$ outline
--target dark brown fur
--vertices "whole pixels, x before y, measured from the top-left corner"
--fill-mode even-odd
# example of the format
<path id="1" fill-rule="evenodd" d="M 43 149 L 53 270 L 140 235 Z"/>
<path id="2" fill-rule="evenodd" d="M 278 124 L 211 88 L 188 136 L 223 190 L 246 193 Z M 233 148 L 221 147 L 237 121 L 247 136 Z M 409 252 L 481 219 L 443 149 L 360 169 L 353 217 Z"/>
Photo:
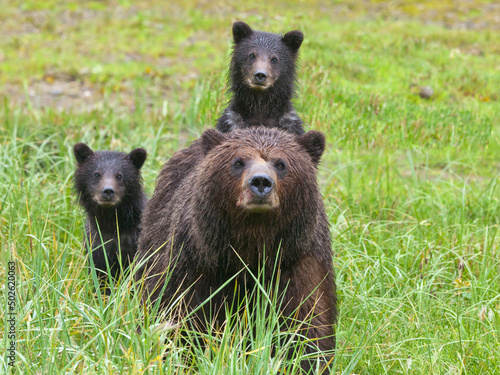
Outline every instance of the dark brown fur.
<path id="1" fill-rule="evenodd" d="M 228 75 L 232 97 L 227 107 L 218 120 L 216 126 L 219 131 L 228 132 L 232 130 L 258 126 L 284 129 L 295 134 L 304 134 L 302 119 L 297 114 L 292 103 L 295 92 L 296 78 L 296 64 L 299 50 L 304 37 L 302 31 L 294 30 L 283 35 L 253 30 L 245 22 L 239 21 L 233 24 L 233 34 L 234 44 L 230 67 Z"/>
<path id="2" fill-rule="evenodd" d="M 139 276 L 147 275 L 145 298 L 160 299 L 164 308 L 183 292 L 189 289 L 184 301 L 184 307 L 191 311 L 197 307 L 230 278 L 244 268 L 242 260 L 255 275 L 263 264 L 264 246 L 266 275 L 272 276 L 277 261 L 280 267 L 279 293 L 285 291 L 282 308 L 286 317 L 298 309 L 297 319 L 304 321 L 313 315 L 312 321 L 304 327 L 307 337 L 316 339 L 315 344 L 322 350 L 331 350 L 335 348 L 334 325 L 337 315 L 335 286 L 329 230 L 321 195 L 316 182 L 316 168 L 324 148 L 324 137 L 321 133 L 312 131 L 298 137 L 282 130 L 259 128 L 236 130 L 226 134 L 213 130 L 208 130 L 188 148 L 179 152 L 164 166 L 158 179 L 156 189 L 143 215 L 143 231 L 139 242 L 138 261 L 146 262 Z M 233 299 L 235 284 L 231 283 L 213 297 L 209 311 L 217 312 Z M 264 175 L 273 183 L 271 191 L 262 197 L 255 193 L 249 182 Z M 245 270 L 236 277 L 237 285 L 251 289 L 255 283 Z M 165 287 L 165 273 L 171 271 L 169 280 Z M 308 369 L 309 363 L 304 363 L 304 369 Z M 200 311 L 200 321 L 205 320 Z M 216 316 L 219 321 L 225 316 Z"/>
<path id="3" fill-rule="evenodd" d="M 147 199 L 143 191 L 140 170 L 147 156 L 146 151 L 139 147 L 128 154 L 112 151 L 92 151 L 86 144 L 79 143 L 74 146 L 74 154 L 78 164 L 75 174 L 75 189 L 78 195 L 79 202 L 87 214 L 84 246 L 91 251 L 90 257 L 94 264 L 97 275 L 103 285 L 107 280 L 108 265 L 112 277 L 118 278 L 121 270 L 126 268 L 134 257 L 136 252 L 140 228 L 140 220 L 142 212 L 146 205 Z"/>

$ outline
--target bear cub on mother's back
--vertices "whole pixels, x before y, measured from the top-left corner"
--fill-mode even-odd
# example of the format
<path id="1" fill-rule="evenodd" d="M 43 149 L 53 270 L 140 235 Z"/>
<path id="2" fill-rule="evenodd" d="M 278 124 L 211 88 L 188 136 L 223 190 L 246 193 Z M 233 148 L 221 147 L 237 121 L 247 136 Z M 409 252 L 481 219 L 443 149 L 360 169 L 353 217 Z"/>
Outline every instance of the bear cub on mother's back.
<path id="1" fill-rule="evenodd" d="M 225 319 L 224 306 L 239 306 L 242 298 L 256 286 L 248 270 L 257 276 L 265 262 L 265 285 L 274 285 L 274 270 L 280 269 L 278 292 L 283 297 L 281 306 L 277 307 L 285 318 L 292 315 L 300 321 L 310 320 L 302 326 L 301 333 L 312 340 L 311 345 L 330 352 L 335 347 L 334 326 L 337 315 L 335 284 L 329 226 L 320 191 L 316 179 L 316 169 L 325 146 L 323 133 L 311 131 L 303 135 L 294 135 L 282 130 L 257 127 L 223 133 L 210 129 L 189 147 L 179 152 L 162 168 L 154 193 L 145 210 L 137 258 L 144 264 L 137 277 L 145 282 L 144 300 L 160 300 L 165 311 L 181 297 L 180 314 L 194 311 L 214 292 L 222 288 L 204 307 L 196 312 L 199 323 L 216 320 L 221 325 Z M 303 362 L 303 369 L 309 369 L 309 363 Z M 185 163 L 180 163 L 178 155 L 182 156 Z M 316 350 L 308 346 L 308 352 Z M 232 281 L 222 286 L 235 275 Z"/>
<path id="2" fill-rule="evenodd" d="M 296 134 L 304 134 L 302 121 L 295 111 L 291 101 L 295 93 L 296 75 L 296 63 L 298 52 L 303 40 L 303 32 L 296 30 L 290 31 L 283 36 L 271 33 L 252 30 L 246 23 L 240 21 L 233 24 L 234 47 L 229 71 L 230 91 L 233 96 L 228 106 L 218 120 L 216 127 L 219 131 L 227 132 L 237 128 L 243 128 L 262 125 L 262 126 L 280 128 Z"/>
<path id="3" fill-rule="evenodd" d="M 84 247 L 92 251 L 90 256 L 95 266 L 97 275 L 103 284 L 107 281 L 107 263 L 112 277 L 118 278 L 120 274 L 120 262 L 124 270 L 133 259 L 136 252 L 140 228 L 141 215 L 148 201 L 143 190 L 140 169 L 146 160 L 147 154 L 143 148 L 137 148 L 128 154 L 112 151 L 93 151 L 86 145 L 78 142 L 73 149 L 77 164 L 75 175 L 75 190 L 78 195 L 80 205 L 86 210 L 86 234 L 84 240 Z"/>

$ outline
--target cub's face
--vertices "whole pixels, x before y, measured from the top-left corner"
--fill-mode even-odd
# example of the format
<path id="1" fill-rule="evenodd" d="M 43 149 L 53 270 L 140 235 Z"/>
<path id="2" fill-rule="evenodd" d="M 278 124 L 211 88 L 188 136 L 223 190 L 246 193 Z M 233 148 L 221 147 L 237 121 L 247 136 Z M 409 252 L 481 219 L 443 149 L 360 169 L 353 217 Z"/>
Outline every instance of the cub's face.
<path id="1" fill-rule="evenodd" d="M 282 74 L 294 77 L 295 72 L 295 61 L 298 51 L 303 40 L 303 34 L 299 31 L 295 30 L 288 33 L 283 36 L 265 32 L 254 31 L 245 22 L 237 22 L 233 24 L 233 34 L 234 40 L 233 61 L 234 67 L 238 72 L 244 83 L 254 90 L 262 91 L 274 86 Z"/>
<path id="2" fill-rule="evenodd" d="M 146 151 L 142 149 L 135 149 L 129 154 L 119 152 L 107 151 L 102 151 L 94 152 L 86 145 L 80 143 L 74 146 L 74 153 L 78 163 L 77 170 L 75 174 L 75 184 L 77 191 L 80 195 L 80 200 L 90 200 L 95 204 L 103 208 L 110 208 L 115 207 L 120 204 L 128 192 L 134 189 L 134 185 L 140 182 L 140 175 L 139 171 L 146 158 Z"/>
<path id="3" fill-rule="evenodd" d="M 309 132 L 302 136 L 298 136 L 276 129 L 252 128 L 223 134 L 213 130 L 206 131 L 202 137 L 208 150 L 201 169 L 208 171 L 202 174 L 203 193 L 219 207 L 226 207 L 227 211 L 238 212 L 265 213 L 279 209 L 288 212 L 296 211 L 296 206 L 303 206 L 311 195 L 317 192 L 316 167 L 324 148 L 324 136 L 318 132 Z"/>
<path id="4" fill-rule="evenodd" d="M 118 205 L 122 200 L 125 194 L 126 188 L 124 181 L 134 177 L 132 176 L 124 176 L 124 173 L 130 174 L 123 163 L 120 163 L 117 157 L 111 158 L 106 158 L 101 155 L 93 158 L 93 160 L 89 161 L 86 167 L 89 180 L 87 185 L 90 195 L 95 203 L 102 207 L 112 207 Z"/>
<path id="5" fill-rule="evenodd" d="M 250 87 L 255 90 L 265 90 L 273 86 L 279 78 L 286 65 L 287 60 L 291 57 L 289 52 L 282 46 L 280 40 L 277 41 L 275 46 L 270 45 L 268 40 L 266 44 L 262 37 L 254 37 L 246 40 L 239 45 L 235 47 L 234 54 L 234 58 L 244 82 Z"/>

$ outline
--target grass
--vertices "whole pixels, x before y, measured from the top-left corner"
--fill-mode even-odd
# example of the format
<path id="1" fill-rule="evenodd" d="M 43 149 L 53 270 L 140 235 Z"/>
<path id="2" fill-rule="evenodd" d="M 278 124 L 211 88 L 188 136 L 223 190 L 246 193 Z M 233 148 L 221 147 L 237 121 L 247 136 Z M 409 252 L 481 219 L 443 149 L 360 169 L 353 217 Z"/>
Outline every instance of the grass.
<path id="1" fill-rule="evenodd" d="M 307 35 L 301 51 L 300 90 L 294 104 L 309 128 L 324 131 L 329 145 L 320 165 L 319 179 L 331 227 L 340 309 L 334 372 L 340 374 L 428 374 L 494 374 L 500 372 L 500 268 L 499 233 L 500 87 L 498 33 L 491 21 L 499 13 L 493 2 L 435 2 L 388 2 L 384 8 L 377 2 L 307 2 L 233 4 L 141 2 L 62 2 L 44 1 L 9 2 L 0 7 L 0 79 L 4 88 L 0 110 L 0 274 L 7 274 L 7 261 L 16 261 L 17 303 L 17 367 L 9 369 L 5 354 L 0 357 L 0 371 L 14 374 L 103 373 L 257 373 L 261 374 L 296 371 L 284 358 L 285 344 L 271 357 L 270 347 L 280 334 L 275 321 L 258 317 L 259 311 L 249 311 L 247 320 L 234 316 L 219 334 L 206 336 L 207 347 L 188 352 L 177 334 L 155 328 L 158 321 L 145 315 L 129 279 L 121 280 L 105 302 L 95 294 L 81 242 L 83 235 L 83 214 L 71 189 L 75 162 L 70 148 L 77 142 L 87 142 L 93 148 L 127 151 L 144 146 L 149 153 L 143 172 L 146 189 L 150 195 L 162 163 L 212 125 L 228 99 L 224 92 L 232 21 L 242 19 L 258 29 L 284 32 L 298 27 Z M 6 303 L 1 304 L 2 349 L 8 350 Z M 435 93 L 430 100 L 421 99 L 415 91 L 418 86 L 431 86 Z M 7 302 L 7 281 L 1 283 L 0 298 Z M 138 334 L 137 327 L 145 318 L 145 328 Z"/>

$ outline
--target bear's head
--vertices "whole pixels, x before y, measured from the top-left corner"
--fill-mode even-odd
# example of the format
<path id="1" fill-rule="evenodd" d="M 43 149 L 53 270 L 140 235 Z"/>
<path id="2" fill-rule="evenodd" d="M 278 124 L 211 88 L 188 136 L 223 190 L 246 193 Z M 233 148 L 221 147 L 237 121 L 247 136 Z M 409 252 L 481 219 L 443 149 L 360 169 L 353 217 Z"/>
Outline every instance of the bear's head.
<path id="1" fill-rule="evenodd" d="M 221 133 L 215 130 L 208 130 L 202 135 L 201 142 L 205 156 L 200 165 L 201 171 L 198 181 L 202 199 L 212 201 L 211 207 L 225 210 L 232 217 L 277 215 L 285 219 L 292 219 L 300 210 L 315 209 L 319 192 L 316 179 L 316 167 L 325 148 L 325 139 L 323 133 L 312 131 L 300 136 L 291 134 L 282 130 L 257 127 L 248 129 L 236 130 L 229 133 Z"/>
<path id="2" fill-rule="evenodd" d="M 252 30 L 246 23 L 240 21 L 233 24 L 233 33 L 234 45 L 232 61 L 233 69 L 233 81 L 242 82 L 252 89 L 256 90 L 263 91 L 275 86 L 283 78 L 288 81 L 290 77 L 292 81 L 295 79 L 295 62 L 304 37 L 302 32 L 297 30 L 290 31 L 283 36 L 271 33 Z"/>
<path id="3" fill-rule="evenodd" d="M 108 151 L 92 151 L 85 143 L 77 143 L 73 149 L 75 157 L 77 161 L 77 169 L 75 173 L 75 187 L 79 196 L 79 200 L 82 205 L 87 207 L 96 206 L 103 208 L 113 208 L 129 198 L 133 199 L 133 197 L 128 197 L 141 189 L 141 180 L 140 169 L 146 160 L 147 152 L 142 148 L 135 149 L 128 154 L 120 152 Z"/>

